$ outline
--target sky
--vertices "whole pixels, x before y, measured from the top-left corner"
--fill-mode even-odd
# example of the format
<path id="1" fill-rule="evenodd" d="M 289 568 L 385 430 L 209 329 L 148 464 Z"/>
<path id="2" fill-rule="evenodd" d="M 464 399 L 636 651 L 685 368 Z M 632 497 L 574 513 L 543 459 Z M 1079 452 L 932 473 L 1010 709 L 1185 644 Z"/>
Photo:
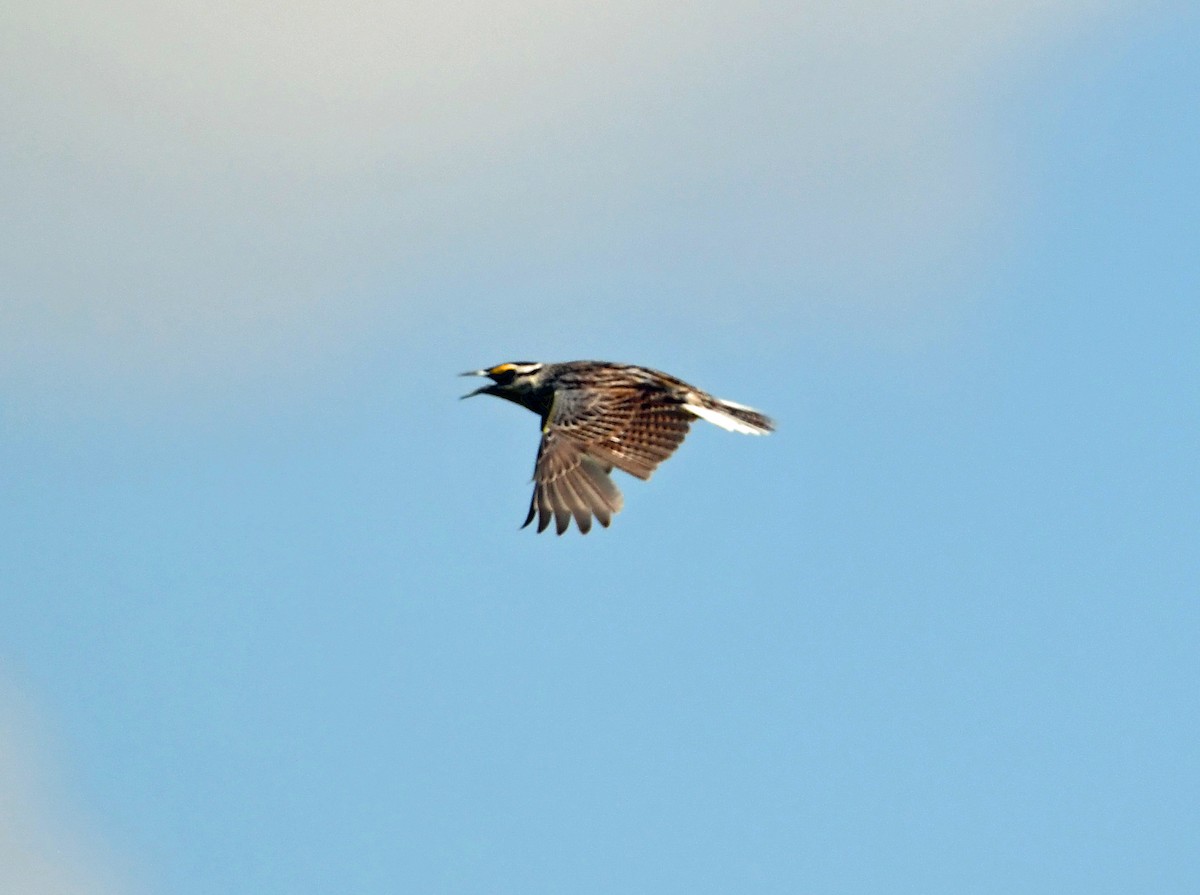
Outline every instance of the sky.
<path id="1" fill-rule="evenodd" d="M 1191 4 L 1024 0 L 1014 2 L 606 3 L 95 3 L 52 0 L 0 9 L 0 631 L 0 890 L 37 895 L 348 892 L 1191 893 L 1200 888 L 1200 550 L 1200 301 L 1200 14 Z M 620 476 L 626 507 L 609 529 L 557 537 L 522 529 L 538 435 L 535 417 L 504 401 L 456 399 L 473 385 L 455 374 L 504 361 L 582 358 L 641 362 L 773 416 L 777 433 L 748 439 L 701 424 L 648 484 Z"/>

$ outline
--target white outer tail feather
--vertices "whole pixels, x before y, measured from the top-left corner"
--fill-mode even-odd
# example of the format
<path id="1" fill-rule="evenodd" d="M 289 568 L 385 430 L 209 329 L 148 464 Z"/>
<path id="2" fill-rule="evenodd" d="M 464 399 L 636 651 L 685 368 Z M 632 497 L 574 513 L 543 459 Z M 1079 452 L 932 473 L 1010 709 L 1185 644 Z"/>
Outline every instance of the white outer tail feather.
<path id="1" fill-rule="evenodd" d="M 720 405 L 726 405 L 732 408 L 751 410 L 743 405 L 725 401 L 715 401 L 715 406 L 709 407 L 691 403 L 684 403 L 683 407 L 694 415 L 728 431 L 752 435 L 761 435 L 768 434 L 769 430 L 753 426 L 733 415 L 720 410 Z"/>

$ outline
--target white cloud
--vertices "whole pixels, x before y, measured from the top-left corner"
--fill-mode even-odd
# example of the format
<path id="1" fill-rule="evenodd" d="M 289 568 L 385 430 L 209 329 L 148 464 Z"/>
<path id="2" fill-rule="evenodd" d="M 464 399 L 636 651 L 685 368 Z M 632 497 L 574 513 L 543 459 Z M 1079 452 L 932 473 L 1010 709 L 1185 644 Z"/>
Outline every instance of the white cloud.
<path id="1" fill-rule="evenodd" d="M 82 825 L 71 819 L 47 772 L 44 745 L 27 707 L 8 686 L 0 681 L 0 891 L 25 895 L 111 895 L 122 890 L 115 884 L 113 873 L 81 830 Z"/>
<path id="2" fill-rule="evenodd" d="M 712 253 L 789 281 L 830 283 L 804 300 L 842 304 L 858 285 L 911 279 L 970 248 L 971 237 L 1003 214 L 987 149 L 972 138 L 972 116 L 997 72 L 1029 64 L 1053 40 L 1098 20 L 1117 0 L 1009 0 L 970 4 L 824 0 L 803 4 L 496 2 L 187 2 L 168 4 L 42 0 L 0 12 L 0 97 L 8 122 L 0 179 L 6 199 L 0 214 L 0 328 L 9 379 L 61 369 L 197 375 L 322 351 L 383 315 L 419 326 L 444 271 L 473 266 L 484 280 L 491 269 L 702 264 Z M 377 304 L 384 293 L 399 296 L 390 309 Z"/>

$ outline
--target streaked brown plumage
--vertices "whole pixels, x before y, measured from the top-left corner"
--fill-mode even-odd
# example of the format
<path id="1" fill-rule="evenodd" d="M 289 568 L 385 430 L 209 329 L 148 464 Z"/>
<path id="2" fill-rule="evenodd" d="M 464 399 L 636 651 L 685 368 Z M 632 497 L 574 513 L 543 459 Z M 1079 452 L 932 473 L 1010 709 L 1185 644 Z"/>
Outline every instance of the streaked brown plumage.
<path id="1" fill-rule="evenodd" d="M 732 431 L 765 435 L 774 429 L 772 421 L 755 410 L 715 398 L 674 377 L 648 368 L 595 361 L 577 361 L 556 364 L 508 363 L 464 374 L 490 377 L 494 382 L 467 395 L 491 394 L 524 406 L 541 416 L 543 434 L 534 471 L 535 488 L 525 526 L 537 518 L 540 533 L 554 520 L 558 535 L 566 531 L 573 517 L 581 533 L 589 532 L 593 516 L 606 528 L 624 502 L 610 475 L 614 467 L 645 480 L 682 443 L 694 418 L 700 417 Z"/>

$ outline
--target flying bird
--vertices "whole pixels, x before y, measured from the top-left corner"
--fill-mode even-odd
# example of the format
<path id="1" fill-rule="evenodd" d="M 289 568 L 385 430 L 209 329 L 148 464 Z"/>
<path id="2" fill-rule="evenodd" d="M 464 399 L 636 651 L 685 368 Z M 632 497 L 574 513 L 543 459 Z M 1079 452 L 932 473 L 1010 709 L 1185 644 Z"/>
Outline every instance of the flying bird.
<path id="1" fill-rule="evenodd" d="M 537 532 L 545 530 L 553 519 L 559 536 L 566 531 L 573 517 L 581 534 L 590 532 L 593 516 L 606 528 L 623 504 L 623 497 L 609 475 L 614 467 L 644 480 L 682 443 L 694 418 L 700 418 L 733 432 L 757 435 L 769 434 L 775 428 L 770 418 L 748 407 L 716 398 L 670 375 L 649 368 L 598 361 L 576 361 L 560 363 L 512 362 L 461 374 L 488 377 L 493 382 L 462 397 L 488 393 L 525 407 L 542 417 L 542 435 L 533 476 L 534 490 L 524 528 L 537 518 Z"/>

